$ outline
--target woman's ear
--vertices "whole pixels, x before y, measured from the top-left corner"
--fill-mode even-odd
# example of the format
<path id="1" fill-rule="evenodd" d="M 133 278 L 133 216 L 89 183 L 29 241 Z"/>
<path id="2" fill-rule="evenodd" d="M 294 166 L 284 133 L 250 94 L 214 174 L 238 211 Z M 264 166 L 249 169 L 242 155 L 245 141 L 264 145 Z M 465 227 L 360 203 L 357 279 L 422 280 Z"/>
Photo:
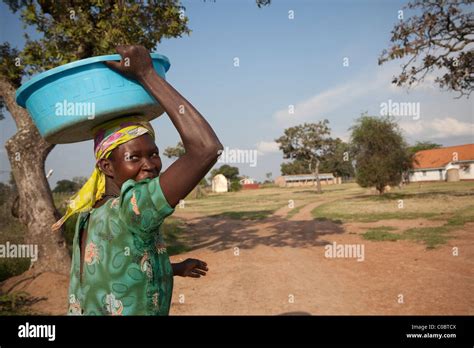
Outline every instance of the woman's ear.
<path id="1" fill-rule="evenodd" d="M 98 165 L 101 171 L 108 177 L 114 178 L 114 172 L 113 165 L 111 160 L 107 158 L 103 158 L 99 160 Z"/>

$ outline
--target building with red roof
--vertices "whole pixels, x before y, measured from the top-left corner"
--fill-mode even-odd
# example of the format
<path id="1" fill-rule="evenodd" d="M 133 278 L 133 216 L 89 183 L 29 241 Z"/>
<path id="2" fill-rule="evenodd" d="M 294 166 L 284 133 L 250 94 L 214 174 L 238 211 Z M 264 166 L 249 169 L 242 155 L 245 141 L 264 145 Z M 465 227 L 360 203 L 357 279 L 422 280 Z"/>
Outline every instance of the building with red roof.
<path id="1" fill-rule="evenodd" d="M 437 181 L 449 181 L 474 180 L 474 144 L 468 144 L 464 145 L 460 145 L 420 151 L 415 154 L 414 161 L 414 167 L 410 175 L 410 182 Z"/>

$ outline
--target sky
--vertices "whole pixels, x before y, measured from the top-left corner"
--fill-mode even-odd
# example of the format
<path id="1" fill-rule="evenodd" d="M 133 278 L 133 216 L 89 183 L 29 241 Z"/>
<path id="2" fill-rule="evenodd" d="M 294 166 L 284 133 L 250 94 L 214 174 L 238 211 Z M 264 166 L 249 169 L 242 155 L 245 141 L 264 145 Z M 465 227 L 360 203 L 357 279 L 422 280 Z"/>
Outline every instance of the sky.
<path id="1" fill-rule="evenodd" d="M 245 150 L 250 156 L 245 163 L 226 163 L 238 167 L 241 173 L 263 182 L 268 172 L 274 178 L 280 175 L 280 164 L 285 160 L 275 141 L 289 127 L 328 118 L 332 136 L 348 141 L 350 134 L 349 128 L 362 113 L 380 116 L 384 107 L 390 107 L 393 115 L 395 106 L 410 105 L 414 109 L 396 118 L 406 139 L 411 144 L 417 141 L 431 141 L 447 146 L 474 143 L 474 109 L 473 98 L 457 98 L 457 93 L 442 91 L 434 84 L 432 75 L 415 88 L 407 89 L 391 85 L 391 79 L 401 71 L 401 61 L 395 61 L 379 66 L 376 61 L 384 48 L 389 48 L 391 32 L 406 1 L 386 0 L 339 0 L 323 1 L 301 0 L 272 0 L 270 6 L 258 8 L 253 0 L 182 1 L 192 34 L 179 38 L 163 39 L 154 52 L 167 56 L 172 64 L 166 76 L 168 82 L 196 107 L 213 128 L 225 148 L 229 150 Z M 46 160 L 46 171 L 55 170 L 49 181 L 53 189 L 58 180 L 81 176 L 90 177 L 94 164 L 92 141 L 56 146 Z M 18 13 L 12 14 L 4 4 L 0 2 L 0 42 L 7 41 L 19 49 L 24 45 L 23 30 Z M 161 153 L 167 146 L 175 146 L 180 139 L 168 116 L 164 114 L 152 122 L 157 134 L 157 144 Z M 10 168 L 3 144 L 16 132 L 15 123 L 8 113 L 0 123 L 0 181 L 8 181 Z M 162 156 L 164 170 L 174 161 Z M 404 9 L 403 16 L 408 17 L 412 13 Z"/>

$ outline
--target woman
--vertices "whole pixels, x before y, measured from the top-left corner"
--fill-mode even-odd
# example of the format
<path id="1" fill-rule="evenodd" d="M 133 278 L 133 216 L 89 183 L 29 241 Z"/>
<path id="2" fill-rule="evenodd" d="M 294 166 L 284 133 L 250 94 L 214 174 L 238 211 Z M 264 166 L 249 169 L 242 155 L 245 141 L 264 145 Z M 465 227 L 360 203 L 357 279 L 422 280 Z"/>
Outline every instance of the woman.
<path id="1" fill-rule="evenodd" d="M 122 58 L 121 62 L 106 62 L 107 66 L 139 82 L 160 104 L 169 116 L 180 135 L 186 152 L 161 174 L 162 165 L 153 130 L 150 123 L 138 117 L 129 117 L 110 121 L 94 129 L 94 147 L 96 159 L 96 167 L 91 177 L 76 195 L 72 197 L 66 214 L 52 228 L 58 230 L 66 219 L 76 213 L 80 213 L 77 223 L 73 246 L 73 255 L 69 293 L 69 314 L 108 315 L 168 315 L 173 285 L 173 275 L 199 277 L 208 270 L 205 262 L 193 259 L 176 264 L 171 264 L 163 242 L 160 226 L 165 218 L 173 213 L 175 205 L 194 188 L 213 166 L 222 150 L 222 145 L 210 126 L 194 107 L 169 84 L 154 71 L 149 53 L 143 46 L 120 46 L 116 49 Z"/>

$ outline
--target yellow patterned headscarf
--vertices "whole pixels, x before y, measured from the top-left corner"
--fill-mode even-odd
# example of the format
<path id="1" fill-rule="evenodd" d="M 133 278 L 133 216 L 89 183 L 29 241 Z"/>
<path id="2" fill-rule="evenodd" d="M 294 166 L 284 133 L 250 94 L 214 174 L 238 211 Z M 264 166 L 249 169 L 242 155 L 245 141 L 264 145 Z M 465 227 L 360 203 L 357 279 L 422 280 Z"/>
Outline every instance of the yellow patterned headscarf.
<path id="1" fill-rule="evenodd" d="M 96 160 L 96 164 L 93 172 L 89 179 L 77 193 L 70 198 L 67 210 L 64 216 L 52 226 L 52 231 L 59 230 L 66 220 L 71 216 L 77 213 L 91 210 L 97 201 L 100 200 L 105 192 L 105 175 L 100 169 L 98 165 L 99 159 L 108 158 L 111 152 L 120 145 L 140 136 L 148 132 L 155 140 L 154 131 L 150 123 L 146 120 L 137 116 L 132 116 L 118 119 L 115 119 L 100 125 L 93 129 L 94 139 L 94 149 Z"/>

